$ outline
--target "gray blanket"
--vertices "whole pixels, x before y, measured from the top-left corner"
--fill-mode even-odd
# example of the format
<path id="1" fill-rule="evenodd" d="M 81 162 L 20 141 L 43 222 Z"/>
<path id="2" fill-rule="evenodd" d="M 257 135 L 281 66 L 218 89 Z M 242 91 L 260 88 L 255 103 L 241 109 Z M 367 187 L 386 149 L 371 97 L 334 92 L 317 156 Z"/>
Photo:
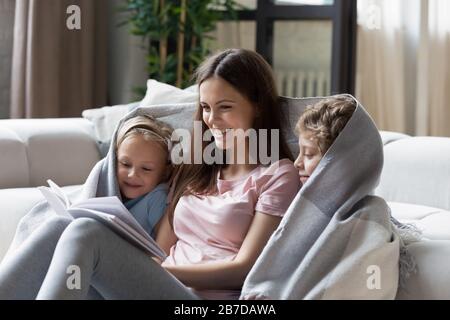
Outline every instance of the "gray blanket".
<path id="1" fill-rule="evenodd" d="M 389 207 L 383 199 L 371 195 L 378 183 L 383 165 L 383 145 L 378 131 L 372 120 L 360 103 L 344 129 L 324 156 L 313 174 L 298 193 L 246 279 L 240 299 L 395 299 L 399 281 L 399 269 L 401 240 L 391 219 Z"/>
<path id="2" fill-rule="evenodd" d="M 68 196 L 72 203 L 93 197 L 114 196 L 121 198 L 115 172 L 116 164 L 116 156 L 114 148 L 118 129 L 127 119 L 140 115 L 150 115 L 159 120 L 166 122 L 174 128 L 180 128 L 189 129 L 192 125 L 195 108 L 195 103 L 185 103 L 183 104 L 171 104 L 157 105 L 150 107 L 141 107 L 131 111 L 117 124 L 112 137 L 112 142 L 109 147 L 106 157 L 98 162 L 91 171 L 86 181 L 81 188 L 72 192 Z M 8 255 L 15 251 L 28 237 L 32 232 L 44 222 L 55 214 L 46 201 L 42 201 L 35 206 L 20 220 L 12 243 L 6 255 Z"/>

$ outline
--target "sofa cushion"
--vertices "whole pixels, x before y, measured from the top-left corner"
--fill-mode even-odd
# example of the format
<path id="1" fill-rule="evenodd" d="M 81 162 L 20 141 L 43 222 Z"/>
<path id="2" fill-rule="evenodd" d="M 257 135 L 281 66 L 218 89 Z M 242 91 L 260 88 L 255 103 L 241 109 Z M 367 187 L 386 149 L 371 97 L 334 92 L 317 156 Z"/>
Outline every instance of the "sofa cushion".
<path id="1" fill-rule="evenodd" d="M 0 188 L 4 188 L 10 186 L 23 187 L 28 186 L 29 180 L 29 171 L 26 147 L 19 136 L 12 130 L 4 126 L 0 125 L 0 148 L 2 155 L 0 158 Z"/>
<path id="2" fill-rule="evenodd" d="M 69 118 L 65 119 L 18 119 L 0 120 L 0 128 L 9 130 L 15 134 L 8 139 L 12 141 L 8 148 L 16 154 L 5 154 L 1 156 L 9 159 L 4 161 L 14 161 L 9 166 L 0 168 L 3 176 L 9 171 L 13 172 L 19 170 L 28 173 L 26 186 L 37 186 L 46 184 L 46 179 L 51 179 L 60 185 L 73 185 L 83 183 L 93 167 L 100 159 L 100 155 L 94 137 L 92 124 L 88 120 L 77 118 Z M 8 188 L 22 186 L 21 179 L 10 184 L 0 181 L 0 188 Z M 22 147 L 18 146 L 20 141 Z M 27 169 L 24 169 L 25 163 Z"/>
<path id="3" fill-rule="evenodd" d="M 424 238 L 432 240 L 450 240 L 450 211 L 442 209 L 431 207 L 406 203 L 388 202 L 388 204 L 391 209 L 392 215 L 398 220 L 405 223 L 411 223 L 417 226 L 422 232 Z"/>
<path id="4" fill-rule="evenodd" d="M 391 202 L 387 202 L 390 208 L 393 216 L 401 222 L 414 224 L 422 232 L 423 240 L 411 244 L 407 247 L 413 257 L 417 267 L 416 272 L 409 277 L 404 286 L 399 288 L 396 299 L 450 299 L 450 288 L 448 284 L 450 280 L 450 212 L 442 209 L 405 203 Z"/>
<path id="5" fill-rule="evenodd" d="M 450 138 L 428 137 L 413 137 L 405 139 L 401 139 L 390 143 L 384 147 L 384 165 L 379 186 L 374 192 L 389 201 L 424 205 L 434 207 L 450 210 Z"/>
<path id="6" fill-rule="evenodd" d="M 38 188 L 18 188 L 14 189 L 0 189 L 0 222 L 0 261 L 8 249 L 8 248 L 14 236 L 16 228 L 20 220 L 35 204 L 44 199 Z M 69 186 L 63 188 L 66 192 L 70 192 L 80 187 L 81 186 Z"/>
<path id="7" fill-rule="evenodd" d="M 382 139 L 383 145 L 386 145 L 390 143 L 401 139 L 410 138 L 411 136 L 401 133 L 397 132 L 385 131 L 380 131 L 380 134 Z"/>
<path id="8" fill-rule="evenodd" d="M 425 240 L 411 244 L 408 248 L 410 252 L 414 257 L 417 267 L 417 271 L 408 278 L 404 287 L 400 287 L 397 293 L 396 299 L 403 300 L 403 299 L 414 300 L 429 300 L 450 299 L 450 245 L 450 240 Z"/>

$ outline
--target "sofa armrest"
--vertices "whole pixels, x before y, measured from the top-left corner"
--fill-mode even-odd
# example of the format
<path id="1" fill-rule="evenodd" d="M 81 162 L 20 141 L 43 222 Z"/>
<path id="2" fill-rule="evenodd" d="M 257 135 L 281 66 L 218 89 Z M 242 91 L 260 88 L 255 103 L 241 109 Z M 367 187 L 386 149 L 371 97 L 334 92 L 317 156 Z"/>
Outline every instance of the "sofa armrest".
<path id="1" fill-rule="evenodd" d="M 394 142 L 401 139 L 410 138 L 411 136 L 401 133 L 397 132 L 387 131 L 380 131 L 380 135 L 384 146 L 385 146 L 390 143 Z"/>
<path id="2" fill-rule="evenodd" d="M 65 118 L 63 119 L 20 119 L 0 120 L 0 188 L 33 187 L 46 184 L 46 179 L 51 179 L 60 185 L 74 185 L 83 183 L 96 162 L 101 160 L 94 133 L 94 129 L 90 121 L 80 118 Z"/>
<path id="3" fill-rule="evenodd" d="M 42 195 L 37 188 L 18 188 L 16 189 L 0 189 L 0 262 L 6 253 L 13 239 L 20 220 L 29 212 L 31 208 L 44 199 Z M 69 193 L 81 187 L 82 186 L 67 186 L 63 188 L 64 192 Z"/>

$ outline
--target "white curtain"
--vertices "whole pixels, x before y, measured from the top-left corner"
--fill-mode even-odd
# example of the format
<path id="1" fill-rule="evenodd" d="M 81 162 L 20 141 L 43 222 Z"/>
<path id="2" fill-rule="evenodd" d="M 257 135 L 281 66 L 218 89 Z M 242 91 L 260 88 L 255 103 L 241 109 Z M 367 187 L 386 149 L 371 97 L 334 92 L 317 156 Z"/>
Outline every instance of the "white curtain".
<path id="1" fill-rule="evenodd" d="M 450 55 L 450 0 L 358 0 L 358 42 L 356 95 L 372 116 L 380 129 L 403 132 L 416 135 L 450 136 L 450 71 L 449 59 Z"/>
<path id="2" fill-rule="evenodd" d="M 428 55 L 428 72 L 424 75 L 428 84 L 428 96 L 425 98 L 428 103 L 428 119 L 418 119 L 418 125 L 422 120 L 425 130 L 423 134 L 442 136 L 450 136 L 450 38 L 450 0 L 429 0 L 428 23 L 429 28 L 428 33 L 429 40 Z"/>
<path id="3" fill-rule="evenodd" d="M 402 21 L 401 8 L 406 1 L 398 0 L 358 0 L 358 28 L 357 51 L 356 96 L 372 116 L 380 129 L 384 130 L 406 132 L 405 82 L 403 78 L 405 61 L 404 48 L 405 37 L 402 31 Z"/>

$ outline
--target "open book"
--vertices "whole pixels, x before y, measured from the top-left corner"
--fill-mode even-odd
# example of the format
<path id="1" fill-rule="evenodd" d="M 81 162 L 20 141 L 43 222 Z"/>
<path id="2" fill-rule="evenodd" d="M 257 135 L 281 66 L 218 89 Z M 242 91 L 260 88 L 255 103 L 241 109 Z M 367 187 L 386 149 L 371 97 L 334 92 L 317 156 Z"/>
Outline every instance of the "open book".
<path id="1" fill-rule="evenodd" d="M 161 249 L 150 235 L 146 232 L 120 200 L 116 196 L 110 197 L 102 197 L 92 198 L 73 204 L 69 200 L 65 193 L 57 184 L 50 180 L 47 181 L 50 187 L 43 186 L 38 188 L 56 213 L 56 214 L 68 217 L 72 219 L 83 217 L 93 218 L 103 223 L 124 238 L 153 256 L 155 256 L 161 260 L 164 260 L 166 256 L 165 252 Z"/>

